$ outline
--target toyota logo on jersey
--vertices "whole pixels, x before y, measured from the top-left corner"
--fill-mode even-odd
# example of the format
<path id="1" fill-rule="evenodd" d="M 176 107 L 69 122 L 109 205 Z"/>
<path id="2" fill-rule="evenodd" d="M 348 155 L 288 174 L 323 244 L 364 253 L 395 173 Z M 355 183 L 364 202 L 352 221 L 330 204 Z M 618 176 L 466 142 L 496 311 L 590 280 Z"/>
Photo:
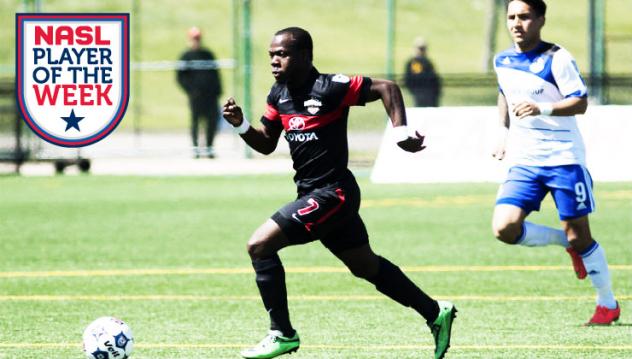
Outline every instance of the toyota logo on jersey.
<path id="1" fill-rule="evenodd" d="M 129 96 L 129 14 L 16 14 L 16 49 L 17 101 L 20 113 L 29 127 L 41 138 L 53 144 L 66 147 L 81 147 L 97 142 L 111 133 L 121 121 L 127 108 Z"/>
<path id="2" fill-rule="evenodd" d="M 301 117 L 293 117 L 288 120 L 289 129 L 291 130 L 295 130 L 302 131 L 305 127 L 305 119 Z"/>

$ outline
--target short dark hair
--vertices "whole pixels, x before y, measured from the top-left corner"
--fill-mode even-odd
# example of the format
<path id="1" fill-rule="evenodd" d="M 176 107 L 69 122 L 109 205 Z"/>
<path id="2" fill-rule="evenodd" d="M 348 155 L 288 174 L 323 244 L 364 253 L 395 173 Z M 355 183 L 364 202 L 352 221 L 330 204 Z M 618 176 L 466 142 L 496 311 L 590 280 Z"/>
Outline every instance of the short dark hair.
<path id="1" fill-rule="evenodd" d="M 292 38 L 292 45 L 293 49 L 298 50 L 304 50 L 308 51 L 310 62 L 313 58 L 313 42 L 311 36 L 309 32 L 299 27 L 289 27 L 280 30 L 275 33 L 275 36 L 285 34 L 289 34 Z"/>
<path id="2" fill-rule="evenodd" d="M 506 9 L 511 1 L 520 1 L 525 3 L 531 7 L 538 17 L 539 16 L 545 16 L 547 7 L 546 3 L 542 0 L 510 0 L 506 1 Z"/>

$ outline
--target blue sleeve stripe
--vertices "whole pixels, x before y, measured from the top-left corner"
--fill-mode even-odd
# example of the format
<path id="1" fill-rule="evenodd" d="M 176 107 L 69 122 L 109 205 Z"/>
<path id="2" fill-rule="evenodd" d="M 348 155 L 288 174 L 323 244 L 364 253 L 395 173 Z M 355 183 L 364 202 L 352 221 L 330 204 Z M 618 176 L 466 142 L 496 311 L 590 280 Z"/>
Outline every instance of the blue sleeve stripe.
<path id="1" fill-rule="evenodd" d="M 558 132 L 571 132 L 570 130 L 560 129 L 556 129 L 538 128 L 530 127 L 526 127 L 524 128 L 530 129 L 543 131 Z"/>
<path id="2" fill-rule="evenodd" d="M 568 140 L 552 139 L 537 139 L 538 141 L 549 142 L 569 142 L 567 143 L 573 142 L 572 140 Z"/>
<path id="3" fill-rule="evenodd" d="M 579 90 L 565 96 L 565 98 L 576 97 L 587 97 L 587 93 L 586 91 Z"/>

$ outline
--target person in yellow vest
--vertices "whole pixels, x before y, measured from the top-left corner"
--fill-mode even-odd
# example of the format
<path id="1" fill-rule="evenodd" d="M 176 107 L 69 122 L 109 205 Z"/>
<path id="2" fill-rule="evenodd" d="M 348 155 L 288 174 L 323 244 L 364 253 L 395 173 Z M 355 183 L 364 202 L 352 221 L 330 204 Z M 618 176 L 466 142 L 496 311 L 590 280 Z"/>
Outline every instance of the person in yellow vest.
<path id="1" fill-rule="evenodd" d="M 441 93 L 441 80 L 436 72 L 432 63 L 427 56 L 427 43 L 423 38 L 419 37 L 414 41 L 415 51 L 415 55 L 407 62 L 405 72 L 405 86 L 410 91 L 413 96 L 416 107 L 435 107 L 439 106 L 439 101 Z"/>

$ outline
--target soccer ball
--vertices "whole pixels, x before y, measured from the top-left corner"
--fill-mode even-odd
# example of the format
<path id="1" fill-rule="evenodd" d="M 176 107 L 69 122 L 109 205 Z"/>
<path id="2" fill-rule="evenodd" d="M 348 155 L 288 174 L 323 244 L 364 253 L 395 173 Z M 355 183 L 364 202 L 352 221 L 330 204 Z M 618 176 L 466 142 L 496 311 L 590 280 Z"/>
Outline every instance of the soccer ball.
<path id="1" fill-rule="evenodd" d="M 122 321 L 116 318 L 110 317 L 101 317 L 92 322 L 85 330 L 83 334 L 83 349 L 87 357 L 91 359 L 125 359 L 129 357 L 133 349 L 133 336 L 130 327 Z"/>

